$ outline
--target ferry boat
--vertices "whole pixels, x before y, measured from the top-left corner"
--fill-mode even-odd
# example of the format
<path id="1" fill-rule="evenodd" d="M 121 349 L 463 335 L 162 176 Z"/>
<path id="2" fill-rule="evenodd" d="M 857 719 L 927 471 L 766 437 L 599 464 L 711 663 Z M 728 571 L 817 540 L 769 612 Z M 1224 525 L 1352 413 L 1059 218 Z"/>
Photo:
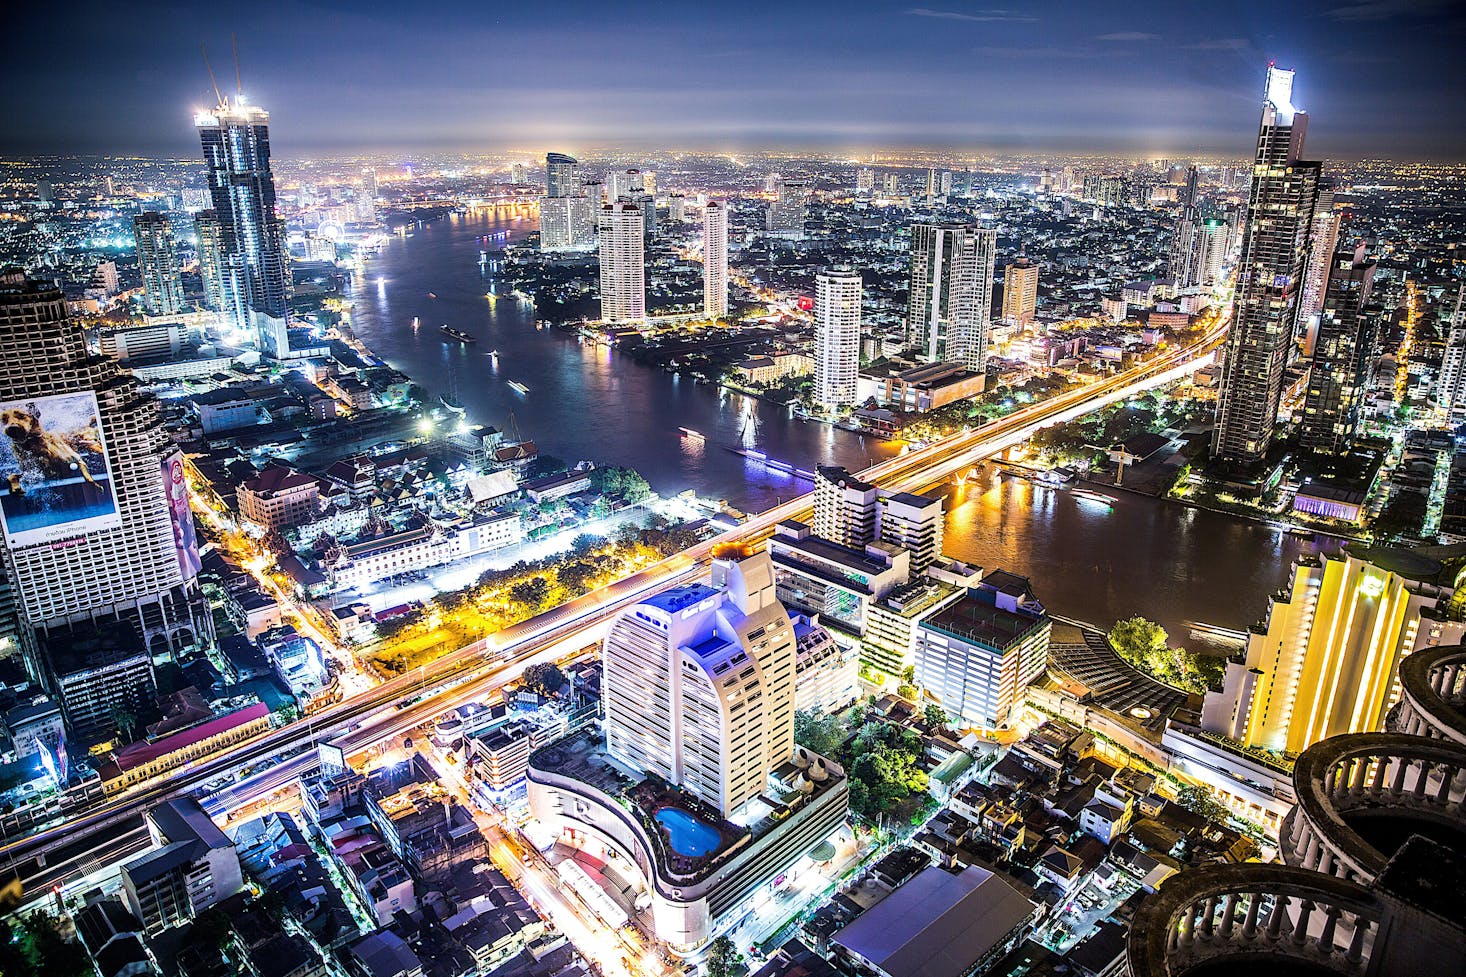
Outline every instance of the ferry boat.
<path id="1" fill-rule="evenodd" d="M 678 429 L 682 436 L 699 441 L 705 441 L 705 436 L 696 430 L 686 427 L 679 427 Z"/>
<path id="2" fill-rule="evenodd" d="M 496 349 L 488 351 L 486 355 L 490 356 L 492 360 L 493 360 L 496 364 L 499 356 L 499 351 Z"/>
<path id="3" fill-rule="evenodd" d="M 465 413 L 466 409 L 461 403 L 449 396 L 445 395 L 440 398 L 441 403 L 447 410 L 454 414 L 461 415 Z"/>
<path id="4" fill-rule="evenodd" d="M 518 381 L 510 380 L 507 384 L 514 390 L 523 395 L 529 393 L 529 388 L 524 384 Z"/>
<path id="5" fill-rule="evenodd" d="M 1071 491 L 1071 494 L 1078 499 L 1098 504 L 1110 508 L 1117 502 L 1117 499 L 1113 496 L 1088 490 L 1089 489 L 1076 488 Z"/>
<path id="6" fill-rule="evenodd" d="M 420 317 L 414 316 L 411 323 L 411 327 L 415 333 L 420 325 Z"/>
<path id="7" fill-rule="evenodd" d="M 445 325 L 440 327 L 440 331 L 445 337 L 458 342 L 466 344 L 476 344 L 477 340 L 474 336 L 460 330 Z"/>
<path id="8" fill-rule="evenodd" d="M 435 292 L 430 291 L 426 294 L 428 298 L 436 300 L 437 296 Z"/>

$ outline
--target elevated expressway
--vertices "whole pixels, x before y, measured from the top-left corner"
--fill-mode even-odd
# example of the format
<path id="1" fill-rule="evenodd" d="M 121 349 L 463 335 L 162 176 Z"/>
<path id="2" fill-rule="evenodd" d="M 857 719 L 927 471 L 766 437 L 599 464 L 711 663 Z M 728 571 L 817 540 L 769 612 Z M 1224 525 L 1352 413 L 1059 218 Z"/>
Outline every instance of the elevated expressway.
<path id="1" fill-rule="evenodd" d="M 274 790 L 310 771 L 316 763 L 315 746 L 326 740 L 343 746 L 349 754 L 424 723 L 460 703 L 481 697 L 516 677 L 527 665 L 564 658 L 599 640 L 612 617 L 648 595 L 694 578 L 705 569 L 716 546 L 765 540 L 781 520 L 810 517 L 813 496 L 806 493 L 628 577 L 468 645 L 433 662 L 313 714 L 132 789 L 62 823 L 0 845 L 0 880 L 18 874 L 30 899 L 147 847 L 148 839 L 141 813 L 152 805 L 183 794 L 198 793 L 216 815 Z M 954 434 L 867 468 L 858 476 L 893 490 L 918 491 L 941 482 L 1027 439 L 1036 429 L 1072 419 L 1154 387 L 1175 381 L 1211 363 L 1227 329 L 1227 317 L 1221 316 L 1197 342 L 1167 350 L 1136 367 L 1023 408 L 978 428 Z M 279 763 L 241 779 L 238 773 L 274 759 Z"/>

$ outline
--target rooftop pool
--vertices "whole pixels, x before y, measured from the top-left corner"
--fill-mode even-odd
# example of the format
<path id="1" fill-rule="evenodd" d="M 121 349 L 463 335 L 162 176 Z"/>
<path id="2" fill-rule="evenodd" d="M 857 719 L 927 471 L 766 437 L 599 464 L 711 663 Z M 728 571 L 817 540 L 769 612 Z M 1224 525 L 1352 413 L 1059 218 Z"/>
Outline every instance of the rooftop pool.
<path id="1" fill-rule="evenodd" d="M 700 857 L 718 849 L 721 837 L 719 830 L 684 811 L 673 807 L 664 807 L 655 813 L 655 820 L 665 827 L 669 833 L 671 847 L 676 853 L 688 857 Z"/>

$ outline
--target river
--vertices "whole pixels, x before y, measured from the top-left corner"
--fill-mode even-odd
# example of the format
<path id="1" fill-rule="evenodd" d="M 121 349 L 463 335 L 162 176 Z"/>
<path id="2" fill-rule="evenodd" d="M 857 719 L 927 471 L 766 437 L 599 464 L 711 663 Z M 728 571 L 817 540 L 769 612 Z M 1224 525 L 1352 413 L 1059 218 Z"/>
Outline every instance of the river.
<path id="1" fill-rule="evenodd" d="M 395 236 L 367 266 L 366 279 L 355 288 L 355 331 L 378 355 L 428 389 L 461 400 L 470 419 L 533 438 L 543 452 L 572 463 L 584 459 L 636 468 L 663 495 L 693 488 L 703 497 L 723 498 L 745 511 L 756 512 L 809 489 L 808 483 L 763 467 L 727 450 L 731 446 L 755 447 L 800 468 L 833 463 L 857 470 L 892 453 L 882 442 L 819 423 L 796 420 L 772 405 L 653 369 L 604 347 L 583 344 L 557 329 L 537 328 L 532 308 L 508 294 L 489 301 L 493 266 L 479 267 L 480 249 L 502 247 L 505 231 L 511 240 L 532 229 L 531 221 L 515 222 L 489 213 L 451 216 Z M 1267 596 L 1285 582 L 1291 561 L 1317 545 L 1247 520 L 1120 492 L 1112 509 L 1081 501 L 1068 493 L 1004 478 L 988 467 L 966 484 L 949 488 L 946 551 L 952 557 L 1029 576 L 1038 595 L 1053 612 L 1102 625 L 1135 613 L 1157 620 L 1182 641 L 1190 621 L 1240 629 L 1263 616 Z M 445 324 L 477 336 L 477 346 L 446 342 L 438 328 Z M 682 436 L 680 426 L 702 432 L 703 440 Z M 524 384 L 528 393 L 517 392 L 508 381 Z"/>

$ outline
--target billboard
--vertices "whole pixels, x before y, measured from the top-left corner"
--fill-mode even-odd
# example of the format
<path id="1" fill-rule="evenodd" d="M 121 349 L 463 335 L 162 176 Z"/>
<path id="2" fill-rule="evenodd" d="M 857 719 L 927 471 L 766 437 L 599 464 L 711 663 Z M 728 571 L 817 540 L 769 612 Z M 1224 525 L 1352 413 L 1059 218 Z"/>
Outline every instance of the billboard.
<path id="1" fill-rule="evenodd" d="M 201 565 L 196 531 L 190 507 L 189 489 L 186 482 L 183 457 L 175 453 L 164 458 L 161 464 L 165 491 L 169 508 L 177 560 L 184 579 L 191 579 L 199 573 Z"/>
<path id="2" fill-rule="evenodd" d="M 0 402 L 0 513 L 7 542 L 14 547 L 58 541 L 121 525 L 105 443 L 102 435 L 98 403 L 92 391 Z"/>

